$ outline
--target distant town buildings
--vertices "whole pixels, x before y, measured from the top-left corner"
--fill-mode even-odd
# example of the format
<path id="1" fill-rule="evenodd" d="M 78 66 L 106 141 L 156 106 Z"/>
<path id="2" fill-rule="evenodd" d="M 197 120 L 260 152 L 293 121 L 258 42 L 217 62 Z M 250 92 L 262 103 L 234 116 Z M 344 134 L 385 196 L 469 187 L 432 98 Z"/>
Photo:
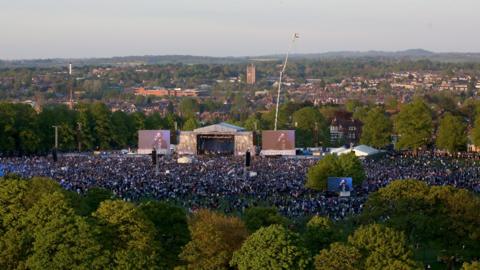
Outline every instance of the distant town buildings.
<path id="1" fill-rule="evenodd" d="M 134 89 L 135 96 L 136 95 L 147 96 L 168 97 L 198 97 L 203 92 L 196 89 L 183 89 L 177 88 L 173 89 L 159 88 L 148 89 L 143 87 L 141 87 Z"/>
<path id="2" fill-rule="evenodd" d="M 249 64 L 247 67 L 247 73 L 246 80 L 247 84 L 248 84 L 252 85 L 256 83 L 256 68 L 254 64 Z"/>

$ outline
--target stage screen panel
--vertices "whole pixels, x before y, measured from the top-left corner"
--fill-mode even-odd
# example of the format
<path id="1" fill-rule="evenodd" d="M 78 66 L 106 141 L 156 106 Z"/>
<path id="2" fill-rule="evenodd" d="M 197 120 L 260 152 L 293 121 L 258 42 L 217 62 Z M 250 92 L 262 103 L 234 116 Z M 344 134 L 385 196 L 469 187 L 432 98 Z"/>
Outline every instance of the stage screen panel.
<path id="1" fill-rule="evenodd" d="M 170 130 L 139 130 L 138 135 L 138 154 L 150 154 L 155 147 L 159 154 L 164 153 L 169 151 L 170 147 Z"/>
<path id="2" fill-rule="evenodd" d="M 288 150 L 295 150 L 295 130 L 282 130 L 278 131 L 262 131 L 262 150 L 277 150 L 281 151 Z"/>
<path id="3" fill-rule="evenodd" d="M 353 186 L 352 179 L 351 177 L 328 177 L 327 188 L 328 186 L 328 191 L 340 193 L 341 192 L 349 192 L 353 190 Z"/>

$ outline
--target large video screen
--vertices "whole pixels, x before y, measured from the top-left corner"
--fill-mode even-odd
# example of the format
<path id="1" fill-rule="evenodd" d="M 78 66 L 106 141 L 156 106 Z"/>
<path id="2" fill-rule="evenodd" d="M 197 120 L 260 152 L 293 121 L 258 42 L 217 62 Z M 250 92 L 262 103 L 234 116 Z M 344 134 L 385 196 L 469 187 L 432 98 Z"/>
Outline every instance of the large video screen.
<path id="1" fill-rule="evenodd" d="M 262 131 L 262 150 L 295 150 L 295 130 L 281 130 L 279 131 Z"/>
<path id="2" fill-rule="evenodd" d="M 139 152 L 151 152 L 154 148 L 158 150 L 168 150 L 170 147 L 170 130 L 139 130 L 138 135 L 138 148 Z"/>
<path id="3" fill-rule="evenodd" d="M 353 190 L 352 178 L 350 177 L 329 177 L 327 183 L 328 191 L 333 192 L 349 192 Z"/>

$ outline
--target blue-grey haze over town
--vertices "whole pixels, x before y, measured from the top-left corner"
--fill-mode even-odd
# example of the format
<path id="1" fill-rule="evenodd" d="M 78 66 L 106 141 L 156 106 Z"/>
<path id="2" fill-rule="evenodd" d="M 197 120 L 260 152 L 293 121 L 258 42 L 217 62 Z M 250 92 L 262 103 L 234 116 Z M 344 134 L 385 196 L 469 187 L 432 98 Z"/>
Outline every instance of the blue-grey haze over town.
<path id="1" fill-rule="evenodd" d="M 439 52 L 478 52 L 480 47 L 478 11 L 480 7 L 480 1 L 474 0 L 308 0 L 200 0 L 155 1 L 151 0 L 99 0 L 71 1 L 49 0 L 38 1 L 30 0 L 0 0 L 0 59 L 65 58 L 100 57 L 135 55 L 157 55 L 182 54 L 216 56 L 251 56 L 284 53 L 288 45 L 288 40 L 293 32 L 300 32 L 301 38 L 293 49 L 293 53 L 316 53 L 332 51 L 361 51 L 376 50 L 393 51 L 418 48 Z"/>

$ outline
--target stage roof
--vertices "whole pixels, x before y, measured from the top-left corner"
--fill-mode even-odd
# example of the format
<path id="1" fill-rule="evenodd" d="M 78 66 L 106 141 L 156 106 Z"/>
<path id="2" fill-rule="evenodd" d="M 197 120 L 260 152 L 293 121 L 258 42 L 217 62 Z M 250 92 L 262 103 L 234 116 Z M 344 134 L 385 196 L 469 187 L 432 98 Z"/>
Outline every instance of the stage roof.
<path id="1" fill-rule="evenodd" d="M 233 125 L 228 123 L 223 122 L 221 123 L 207 126 L 200 128 L 195 129 L 194 132 L 197 133 L 227 133 L 240 132 L 245 131 L 245 129 L 241 127 Z"/>

